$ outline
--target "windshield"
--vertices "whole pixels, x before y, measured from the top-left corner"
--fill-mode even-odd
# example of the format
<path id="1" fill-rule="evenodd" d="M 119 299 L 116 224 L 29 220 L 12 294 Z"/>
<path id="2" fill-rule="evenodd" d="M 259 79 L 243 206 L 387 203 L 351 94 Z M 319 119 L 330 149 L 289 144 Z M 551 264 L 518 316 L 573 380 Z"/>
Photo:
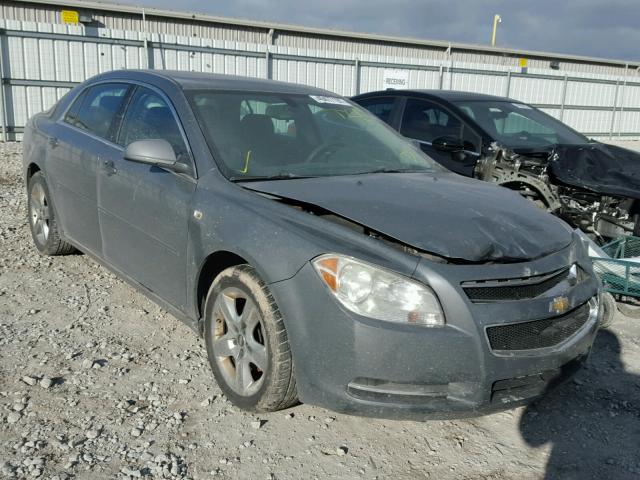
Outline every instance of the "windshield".
<path id="1" fill-rule="evenodd" d="M 206 91 L 187 91 L 188 97 L 210 146 L 223 171 L 230 179 L 239 181 L 252 179 L 347 175 L 375 172 L 416 171 L 443 171 L 441 167 L 367 111 L 340 97 L 312 95 Z"/>
<path id="2" fill-rule="evenodd" d="M 453 103 L 477 123 L 496 140 L 507 147 L 516 148 L 529 148 L 544 147 L 555 144 L 583 144 L 588 142 L 588 138 L 541 111 L 523 103 L 504 101 L 457 101 Z"/>

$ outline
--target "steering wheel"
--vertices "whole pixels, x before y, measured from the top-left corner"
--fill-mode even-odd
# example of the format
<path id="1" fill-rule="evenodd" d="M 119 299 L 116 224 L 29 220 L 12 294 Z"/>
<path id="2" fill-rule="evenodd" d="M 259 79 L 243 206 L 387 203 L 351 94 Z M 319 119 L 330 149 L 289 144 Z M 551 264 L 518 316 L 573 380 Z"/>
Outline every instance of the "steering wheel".
<path id="1" fill-rule="evenodd" d="M 325 143 L 321 144 L 314 148 L 306 158 L 303 163 L 310 163 L 314 162 L 319 155 L 329 150 L 334 147 L 338 147 L 339 148 L 347 146 L 346 143 L 340 142 L 333 142 L 329 143 Z"/>

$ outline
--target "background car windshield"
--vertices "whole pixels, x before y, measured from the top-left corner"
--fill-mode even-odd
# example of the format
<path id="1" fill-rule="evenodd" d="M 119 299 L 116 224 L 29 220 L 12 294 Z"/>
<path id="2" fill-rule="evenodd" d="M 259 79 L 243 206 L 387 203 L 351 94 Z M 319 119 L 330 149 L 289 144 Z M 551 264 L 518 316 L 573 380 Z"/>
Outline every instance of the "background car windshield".
<path id="1" fill-rule="evenodd" d="M 458 101 L 454 102 L 464 113 L 470 117 L 495 139 L 504 145 L 513 148 L 528 148 L 543 147 L 555 144 L 585 144 L 589 139 L 541 111 L 523 103 L 503 101 Z"/>
<path id="2" fill-rule="evenodd" d="M 441 167 L 367 111 L 341 98 L 309 95 L 267 94 L 239 92 L 192 91 L 188 96 L 211 148 L 228 177 L 235 179 L 276 176 L 327 176 L 357 174 L 378 171 L 443 171 Z"/>

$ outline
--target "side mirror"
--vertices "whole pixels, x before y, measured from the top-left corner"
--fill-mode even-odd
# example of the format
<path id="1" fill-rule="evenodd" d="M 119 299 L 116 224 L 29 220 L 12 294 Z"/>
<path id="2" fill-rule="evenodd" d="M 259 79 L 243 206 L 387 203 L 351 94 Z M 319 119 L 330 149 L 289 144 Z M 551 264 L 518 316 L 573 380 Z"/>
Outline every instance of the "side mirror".
<path id="1" fill-rule="evenodd" d="M 180 173 L 189 173 L 190 169 L 187 165 L 178 162 L 173 148 L 169 142 L 163 139 L 146 139 L 133 142 L 126 147 L 124 154 L 124 159 L 134 162 L 153 165 Z"/>
<path id="2" fill-rule="evenodd" d="M 433 139 L 432 144 L 433 148 L 440 151 L 453 153 L 458 152 L 464 150 L 464 145 L 461 139 L 455 137 L 449 136 L 443 136 Z"/>

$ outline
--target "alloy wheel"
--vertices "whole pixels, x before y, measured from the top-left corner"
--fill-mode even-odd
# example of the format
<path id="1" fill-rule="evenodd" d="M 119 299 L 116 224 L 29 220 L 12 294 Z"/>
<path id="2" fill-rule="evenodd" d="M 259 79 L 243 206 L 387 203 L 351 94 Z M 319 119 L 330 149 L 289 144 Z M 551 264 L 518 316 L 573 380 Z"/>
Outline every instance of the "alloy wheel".
<path id="1" fill-rule="evenodd" d="M 263 384 L 268 364 L 268 357 L 262 317 L 254 301 L 240 289 L 231 287 L 223 289 L 216 299 L 213 309 L 213 313 L 215 321 L 213 325 L 213 350 L 216 362 L 226 382 L 233 391 L 239 395 L 247 397 L 256 393 Z"/>
<path id="2" fill-rule="evenodd" d="M 44 245 L 47 241 L 49 235 L 50 225 L 49 223 L 50 219 L 49 204 L 43 186 L 39 183 L 35 183 L 31 189 L 30 198 L 30 218 L 34 234 L 40 244 Z"/>

